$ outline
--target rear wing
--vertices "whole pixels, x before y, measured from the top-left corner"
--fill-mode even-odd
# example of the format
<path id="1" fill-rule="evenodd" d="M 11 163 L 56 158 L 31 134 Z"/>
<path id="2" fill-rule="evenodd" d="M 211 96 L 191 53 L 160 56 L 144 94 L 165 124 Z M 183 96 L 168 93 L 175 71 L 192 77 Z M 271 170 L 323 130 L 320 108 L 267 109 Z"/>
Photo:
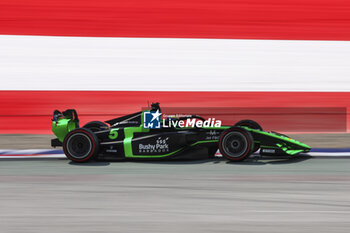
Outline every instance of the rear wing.
<path id="1" fill-rule="evenodd" d="M 55 110 L 53 113 L 52 124 L 52 131 L 56 136 L 59 142 L 63 142 L 64 139 L 67 134 L 71 131 L 76 128 L 79 128 L 79 120 L 78 115 L 75 109 L 67 109 L 66 111 L 60 112 L 59 110 Z"/>

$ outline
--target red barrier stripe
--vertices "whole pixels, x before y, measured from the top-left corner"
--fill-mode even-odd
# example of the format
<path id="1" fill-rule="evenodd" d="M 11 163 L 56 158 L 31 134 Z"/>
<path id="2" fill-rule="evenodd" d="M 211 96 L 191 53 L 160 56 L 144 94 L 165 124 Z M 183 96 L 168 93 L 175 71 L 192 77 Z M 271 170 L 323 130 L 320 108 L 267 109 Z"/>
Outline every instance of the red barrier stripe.
<path id="1" fill-rule="evenodd" d="M 147 101 L 152 102 L 160 102 L 162 107 L 276 107 L 341 107 L 350 108 L 350 92 L 250 92 L 141 92 L 128 91 L 124 92 L 120 91 L 0 91 L 0 133 L 50 133 L 51 121 L 50 122 L 52 112 L 56 109 L 63 110 L 70 108 L 74 108 L 78 111 L 82 124 L 94 120 L 107 120 L 122 115 L 138 111 L 143 107 L 147 106 Z M 306 120 L 299 119 L 306 127 L 314 122 L 313 115 Z M 277 124 L 276 120 L 261 118 L 268 124 L 273 125 Z M 288 125 L 280 125 L 289 130 L 289 124 L 293 125 L 293 117 L 291 117 Z M 326 123 L 329 116 L 325 115 L 322 120 Z M 284 121 L 279 124 L 287 124 L 288 122 Z M 283 120 L 287 117 L 283 115 Z"/>
<path id="2" fill-rule="evenodd" d="M 69 36 L 98 36 L 121 37 L 148 37 L 191 38 L 233 38 L 256 39 L 299 39 L 322 40 L 350 40 L 350 2 L 345 0 L 258 0 L 234 1 L 218 0 L 203 1 L 195 0 L 176 0 L 171 1 L 157 0 L 132 0 L 124 1 L 98 0 L 62 0 L 58 1 L 36 0 L 3 0 L 0 4 L 0 34 L 17 35 L 46 35 Z"/>

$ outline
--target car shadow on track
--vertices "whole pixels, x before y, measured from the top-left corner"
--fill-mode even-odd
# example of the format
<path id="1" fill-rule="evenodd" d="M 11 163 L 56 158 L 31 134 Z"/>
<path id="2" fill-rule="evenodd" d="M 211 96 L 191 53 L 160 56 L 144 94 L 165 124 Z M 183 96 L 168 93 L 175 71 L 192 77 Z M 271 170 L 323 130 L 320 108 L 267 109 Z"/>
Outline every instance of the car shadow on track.
<path id="1" fill-rule="evenodd" d="M 258 159 L 250 158 L 246 160 L 241 162 L 237 162 L 227 161 L 227 164 L 236 165 L 268 165 L 266 164 L 273 165 L 277 165 L 290 164 L 299 163 L 310 159 L 313 157 L 307 156 L 299 156 L 301 157 L 275 158 L 260 158 Z"/>
<path id="2" fill-rule="evenodd" d="M 266 164 L 275 165 L 292 164 L 302 162 L 308 160 L 312 158 L 311 156 L 296 156 L 294 157 L 252 157 L 240 162 L 235 162 L 229 161 L 224 158 L 201 159 L 191 160 L 106 160 L 92 161 L 85 163 L 78 163 L 70 161 L 65 158 L 17 158 L 11 159 L 13 158 L 2 159 L 5 161 L 27 161 L 31 160 L 42 161 L 51 161 L 56 160 L 67 161 L 68 164 L 74 166 L 100 167 L 108 166 L 112 163 L 123 163 L 127 162 L 134 163 L 157 164 L 172 165 L 182 165 L 205 164 L 217 164 L 222 163 L 239 166 L 242 165 L 268 165 Z"/>
<path id="3" fill-rule="evenodd" d="M 97 166 L 95 167 L 109 166 L 110 164 L 110 162 L 108 161 L 94 161 L 82 163 L 79 163 L 71 161 L 67 164 L 77 166 L 88 166 L 92 167 Z"/>
<path id="4" fill-rule="evenodd" d="M 313 157 L 307 156 L 300 156 L 296 157 L 277 157 L 249 158 L 246 160 L 239 162 L 228 161 L 227 159 L 223 158 L 204 159 L 190 160 L 146 160 L 140 161 L 130 160 L 125 162 L 156 164 L 160 164 L 183 165 L 204 164 L 209 163 L 215 164 L 220 163 L 224 163 L 232 165 L 265 165 L 269 164 L 271 165 L 292 164 L 302 162 L 311 158 Z"/>

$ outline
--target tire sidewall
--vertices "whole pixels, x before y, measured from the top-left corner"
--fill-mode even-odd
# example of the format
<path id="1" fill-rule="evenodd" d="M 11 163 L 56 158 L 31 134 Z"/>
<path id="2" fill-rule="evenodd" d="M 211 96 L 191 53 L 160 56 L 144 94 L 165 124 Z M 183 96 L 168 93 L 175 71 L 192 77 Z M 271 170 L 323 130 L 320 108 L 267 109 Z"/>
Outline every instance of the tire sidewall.
<path id="1" fill-rule="evenodd" d="M 246 126 L 250 128 L 263 131 L 263 130 L 260 124 L 253 120 L 245 119 L 246 120 L 242 120 L 238 122 L 233 126 L 237 127 L 242 126 Z M 252 151 L 252 153 L 253 153 L 259 150 L 260 149 L 260 145 L 259 143 L 255 143 L 254 147 Z"/>
<path id="2" fill-rule="evenodd" d="M 254 143 L 253 139 L 250 133 L 244 129 L 242 128 L 237 127 L 233 127 L 229 129 L 225 131 L 224 131 L 220 137 L 219 142 L 219 149 L 222 155 L 229 160 L 234 161 L 241 161 L 248 157 L 251 153 Z M 223 151 L 223 147 L 222 143 L 225 136 L 231 132 L 238 132 L 242 134 L 246 138 L 248 145 L 246 150 L 244 154 L 239 157 L 232 157 L 226 154 L 224 150 Z"/>
<path id="3" fill-rule="evenodd" d="M 67 158 L 75 162 L 86 162 L 95 157 L 98 151 L 99 146 L 98 144 L 98 140 L 96 136 L 91 130 L 84 128 L 85 129 L 81 128 L 73 130 L 67 134 L 63 142 L 63 149 L 65 154 Z M 89 154 L 86 156 L 82 158 L 76 158 L 73 156 L 71 156 L 67 148 L 67 143 L 69 139 L 70 138 L 77 133 L 81 133 L 85 135 L 89 138 L 91 143 L 91 147 L 92 147 Z"/>

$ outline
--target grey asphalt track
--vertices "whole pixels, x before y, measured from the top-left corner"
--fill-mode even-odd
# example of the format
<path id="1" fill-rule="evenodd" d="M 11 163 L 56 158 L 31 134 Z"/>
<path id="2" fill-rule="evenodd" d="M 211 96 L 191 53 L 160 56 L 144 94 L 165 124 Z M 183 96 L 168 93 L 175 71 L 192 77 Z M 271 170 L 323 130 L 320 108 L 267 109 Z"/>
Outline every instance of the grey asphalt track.
<path id="1" fill-rule="evenodd" d="M 263 159 L 256 161 L 251 160 L 241 163 L 230 163 L 222 159 L 197 161 L 143 162 L 104 162 L 81 164 L 75 164 L 65 159 L 0 159 L 0 232 L 155 232 L 276 232 L 280 233 L 291 232 L 349 232 L 350 226 L 350 158 L 317 158 L 301 157 L 286 160 L 277 159 L 273 160 Z"/>

